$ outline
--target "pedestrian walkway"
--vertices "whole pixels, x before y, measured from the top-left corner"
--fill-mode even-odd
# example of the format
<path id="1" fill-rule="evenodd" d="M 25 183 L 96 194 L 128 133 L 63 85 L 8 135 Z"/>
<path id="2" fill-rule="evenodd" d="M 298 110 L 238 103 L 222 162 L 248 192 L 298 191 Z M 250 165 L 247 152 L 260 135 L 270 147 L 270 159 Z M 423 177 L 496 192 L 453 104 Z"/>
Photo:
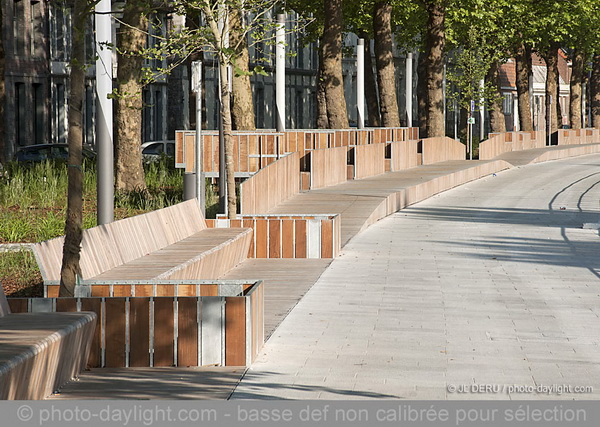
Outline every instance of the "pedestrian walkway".
<path id="1" fill-rule="evenodd" d="M 386 229 L 386 224 L 408 214 L 406 210 L 374 225 L 375 229 L 356 235 L 381 217 L 377 209 L 394 194 L 404 194 L 413 187 L 429 182 L 441 182 L 452 173 L 465 173 L 473 168 L 486 167 L 495 172 L 510 165 L 491 161 L 455 161 L 419 167 L 300 194 L 281 205 L 271 213 L 341 213 L 343 245 L 356 236 L 343 250 L 343 255 L 329 267 L 331 260 L 247 260 L 222 278 L 265 279 L 265 327 L 266 337 L 277 331 L 268 341 L 263 356 L 251 369 L 235 394 L 235 398 L 387 398 L 396 397 L 443 398 L 439 388 L 446 381 L 433 373 L 444 371 L 444 365 L 440 360 L 445 342 L 436 329 L 444 314 L 433 311 L 444 304 L 440 299 L 441 289 L 436 277 L 435 263 L 418 254 L 440 251 L 431 241 L 431 248 L 419 249 L 404 244 L 403 230 Z M 105 389 L 119 382 L 122 397 L 162 398 L 164 394 L 158 387 L 154 392 L 143 385 L 148 381 L 167 381 L 170 385 L 169 393 L 172 399 L 189 398 L 191 390 L 182 382 L 173 381 L 160 370 L 149 369 L 132 374 L 126 369 L 112 373 L 103 381 L 97 381 L 103 374 L 100 369 L 83 374 L 81 382 L 72 384 L 62 392 L 62 398 L 102 396 Z M 509 171 L 483 180 L 494 184 L 484 192 L 487 201 L 492 196 L 510 200 L 514 197 L 511 192 L 505 193 L 502 181 L 494 181 L 506 174 L 510 175 L 518 171 Z M 221 397 L 229 394 L 243 372 L 234 369 L 224 381 L 225 388 L 216 395 Z M 419 242 L 419 234 L 430 238 L 428 223 L 421 223 L 413 230 L 405 230 Z M 214 375 L 199 368 L 185 373 L 196 377 L 200 386 L 205 376 L 210 384 Z M 416 343 L 423 353 L 405 354 L 397 350 Z M 389 369 L 399 373 L 385 377 L 384 383 L 405 387 L 381 387 L 379 383 Z M 470 231 L 456 220 L 442 226 Z M 440 255 L 448 263 L 449 271 L 454 271 L 453 261 Z M 330 334 L 340 327 L 343 338 Z M 501 212 L 489 211 L 487 217 L 501 216 Z M 483 194 L 472 194 L 469 200 L 481 198 Z M 314 298 L 322 306 L 313 309 Z M 277 327 L 291 311 L 290 318 Z M 415 383 L 422 376 L 426 383 Z M 537 210 L 526 218 L 536 217 Z M 399 312 L 400 303 L 407 305 Z M 424 289 L 422 283 L 433 285 Z M 325 271 L 317 285 L 313 285 Z M 199 391 L 198 398 L 206 398 Z M 398 277 L 406 278 L 398 283 Z"/>
<path id="2" fill-rule="evenodd" d="M 600 238 L 595 230 L 582 230 L 582 224 L 598 222 L 600 215 L 599 154 L 508 170 L 439 195 L 387 217 L 353 239 L 277 329 L 236 390 L 232 398 L 346 399 L 359 398 L 458 399 L 587 399 L 600 397 L 600 333 L 597 327 L 600 310 Z M 556 394 L 518 393 L 536 387 L 569 386 L 571 393 Z M 471 392 L 472 385 L 496 387 L 486 394 Z M 575 387 L 583 387 L 587 393 L 577 394 Z"/>

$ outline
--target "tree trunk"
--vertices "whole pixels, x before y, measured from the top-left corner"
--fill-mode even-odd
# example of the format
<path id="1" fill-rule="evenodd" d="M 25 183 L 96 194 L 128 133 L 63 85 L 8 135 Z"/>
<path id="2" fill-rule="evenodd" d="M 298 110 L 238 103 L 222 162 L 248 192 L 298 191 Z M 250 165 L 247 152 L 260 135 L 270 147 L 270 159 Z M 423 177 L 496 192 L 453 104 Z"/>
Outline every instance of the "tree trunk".
<path id="1" fill-rule="evenodd" d="M 365 61 L 364 65 L 365 85 L 365 96 L 367 107 L 367 121 L 369 126 L 376 127 L 381 126 L 380 110 L 379 105 L 379 100 L 377 95 L 378 91 L 375 76 L 373 70 L 372 55 L 368 33 L 364 32 L 359 35 L 365 42 Z"/>
<path id="2" fill-rule="evenodd" d="M 491 132 L 495 132 L 502 133 L 506 132 L 505 116 L 503 110 L 503 99 L 501 89 L 501 85 L 499 77 L 499 64 L 497 61 L 493 61 L 486 77 L 487 82 L 491 83 L 494 88 L 494 99 L 490 107 L 490 118 Z"/>
<path id="3" fill-rule="evenodd" d="M 342 0 L 324 0 L 324 14 L 325 20 L 322 41 L 322 57 L 323 61 L 322 70 L 322 76 L 327 104 L 327 112 L 329 128 L 336 129 L 343 129 L 349 127 L 344 90 L 342 68 L 342 33 L 343 29 Z"/>
<path id="4" fill-rule="evenodd" d="M 0 164 L 6 163 L 6 147 L 5 116 L 6 90 L 5 85 L 5 52 L 3 44 L 2 30 L 0 30 Z M 4 2 L 0 2 L 0 24 L 3 24 L 3 14 Z"/>
<path id="5" fill-rule="evenodd" d="M 546 130 L 550 129 L 552 136 L 553 145 L 557 143 L 557 133 L 559 126 L 560 105 L 559 104 L 559 87 L 558 83 L 559 79 L 558 64 L 558 51 L 559 45 L 553 42 L 544 57 L 547 66 L 546 91 Z M 553 104 L 549 104 L 551 100 Z"/>
<path id="6" fill-rule="evenodd" d="M 323 62 L 323 42 L 321 38 L 319 41 L 318 56 L 319 59 L 317 77 L 317 91 L 316 95 L 317 99 L 317 129 L 325 129 L 329 128 L 329 119 L 327 113 L 327 101 L 324 76 L 323 73 L 324 60 Z"/>
<path id="7" fill-rule="evenodd" d="M 573 53 L 572 66 L 572 72 L 570 82 L 570 95 L 569 118 L 570 127 L 573 129 L 580 129 L 582 126 L 582 84 L 585 65 L 585 57 L 582 51 L 576 48 Z"/>
<path id="8" fill-rule="evenodd" d="M 85 85 L 85 56 L 84 52 L 85 36 L 85 24 L 87 20 L 87 0 L 74 0 L 71 57 L 70 86 L 68 110 L 68 186 L 66 219 L 59 296 L 64 297 L 73 297 L 77 280 L 81 276 L 80 261 L 80 249 L 82 238 L 83 210 L 83 173 L 82 169 L 83 121 L 83 108 Z"/>
<path id="9" fill-rule="evenodd" d="M 227 198 L 228 218 L 235 219 L 237 214 L 237 203 L 235 181 L 235 174 L 233 156 L 234 158 L 234 147 L 232 133 L 231 104 L 230 94 L 228 86 L 228 64 L 226 55 L 222 54 L 220 56 L 219 69 L 221 81 L 221 111 L 222 123 L 225 147 L 225 151 L 227 186 Z"/>
<path id="10" fill-rule="evenodd" d="M 242 12 L 238 9 L 231 11 L 230 20 L 231 29 L 230 36 L 230 45 L 235 49 L 236 55 L 233 76 L 231 100 L 232 108 L 231 107 L 232 123 L 233 129 L 242 130 L 255 130 L 256 128 L 252 92 L 249 71 L 249 58 L 247 38 L 243 31 L 243 27 Z"/>
<path id="11" fill-rule="evenodd" d="M 116 105 L 116 142 L 115 159 L 116 163 L 115 184 L 116 190 L 126 192 L 146 190 L 140 145 L 142 141 L 142 110 L 143 106 L 142 91 L 142 69 L 145 61 L 140 53 L 146 46 L 148 19 L 145 14 L 148 4 L 146 0 L 128 0 L 125 4 L 122 21 L 127 25 L 121 25 L 120 30 L 117 79 L 119 90 Z"/>
<path id="12" fill-rule="evenodd" d="M 515 54 L 516 68 L 516 82 L 518 101 L 518 111 L 520 127 L 520 131 L 533 131 L 533 124 L 531 112 L 529 86 L 529 77 L 532 69 L 531 60 L 531 49 L 523 44 L 518 46 Z"/>
<path id="13" fill-rule="evenodd" d="M 592 73 L 590 83 L 590 97 L 592 117 L 592 126 L 595 128 L 600 129 L 600 54 L 594 54 L 593 60 Z"/>
<path id="14" fill-rule="evenodd" d="M 427 127 L 427 122 L 428 112 L 427 108 L 428 102 L 427 77 L 427 61 L 425 53 L 420 53 L 418 58 L 417 71 L 418 77 L 417 88 L 418 121 L 420 138 L 428 138 Z"/>
<path id="15" fill-rule="evenodd" d="M 445 15 L 446 11 L 444 2 L 440 0 L 430 0 L 427 4 L 428 19 L 427 30 L 426 65 L 427 69 L 426 73 L 427 85 L 427 137 L 441 137 L 445 136 L 444 110 L 444 94 L 443 90 L 444 70 L 445 26 Z"/>
<path id="16" fill-rule="evenodd" d="M 381 114 L 382 123 L 384 127 L 400 127 L 399 111 L 397 101 L 395 71 L 393 52 L 391 20 L 392 8 L 390 1 L 379 1 L 374 4 L 373 23 L 376 61 L 377 69 L 377 79 L 379 91 Z"/>

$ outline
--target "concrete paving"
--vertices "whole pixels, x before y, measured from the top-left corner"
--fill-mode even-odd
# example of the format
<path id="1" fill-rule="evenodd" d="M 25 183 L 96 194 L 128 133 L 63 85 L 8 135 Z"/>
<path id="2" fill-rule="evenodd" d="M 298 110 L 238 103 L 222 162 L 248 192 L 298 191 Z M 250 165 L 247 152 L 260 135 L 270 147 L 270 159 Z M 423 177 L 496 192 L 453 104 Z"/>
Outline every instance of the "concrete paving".
<path id="1" fill-rule="evenodd" d="M 600 399 L 600 239 L 596 230 L 583 229 L 582 224 L 600 222 L 600 155 L 592 155 L 508 170 L 449 191 L 394 214 L 355 236 L 274 333 L 231 397 L 238 399 L 358 399 L 381 398 L 447 399 Z M 581 386 L 588 388 L 586 393 L 574 393 Z M 487 386 L 487 392 L 477 392 Z"/>

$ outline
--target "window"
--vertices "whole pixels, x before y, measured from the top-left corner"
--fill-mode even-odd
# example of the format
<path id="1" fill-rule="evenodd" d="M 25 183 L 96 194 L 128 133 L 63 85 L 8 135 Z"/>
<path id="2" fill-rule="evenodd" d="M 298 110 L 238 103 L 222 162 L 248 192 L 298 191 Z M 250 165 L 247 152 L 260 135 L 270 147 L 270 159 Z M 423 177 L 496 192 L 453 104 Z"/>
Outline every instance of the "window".
<path id="1" fill-rule="evenodd" d="M 67 143 L 67 131 L 66 133 L 67 125 L 66 126 L 67 115 L 65 97 L 65 88 L 64 84 L 56 84 L 56 93 L 53 99 L 54 117 L 56 117 L 56 143 Z"/>
<path id="2" fill-rule="evenodd" d="M 513 113 L 513 94 L 511 93 L 506 93 L 504 94 L 503 103 L 503 111 L 504 115 L 512 115 Z"/>
<path id="3" fill-rule="evenodd" d="M 44 22 L 42 12 L 42 5 L 41 1 L 31 1 L 30 6 L 30 23 L 31 45 L 31 52 L 34 57 L 41 58 L 44 56 L 44 46 L 43 42 L 44 38 Z"/>
<path id="4" fill-rule="evenodd" d="M 70 41 L 71 15 L 70 10 L 64 3 L 59 1 L 51 8 L 50 27 L 50 52 L 51 60 L 58 61 L 67 61 L 69 57 L 70 47 Z"/>
<path id="5" fill-rule="evenodd" d="M 44 85 L 40 84 L 33 84 L 33 96 L 34 98 L 33 103 L 35 110 L 33 116 L 34 121 L 33 126 L 34 135 L 33 142 L 35 144 L 40 144 L 47 143 L 46 139 L 45 124 L 45 102 L 46 98 L 44 90 Z"/>
<path id="6" fill-rule="evenodd" d="M 27 110 L 26 87 L 24 83 L 15 83 L 15 109 L 16 127 L 16 141 L 18 146 L 22 146 L 29 145 L 27 139 L 27 118 L 26 116 Z"/>
<path id="7" fill-rule="evenodd" d="M 13 47 L 15 55 L 25 55 L 25 40 L 26 36 L 24 0 L 15 0 L 13 6 L 13 35 L 14 45 Z"/>

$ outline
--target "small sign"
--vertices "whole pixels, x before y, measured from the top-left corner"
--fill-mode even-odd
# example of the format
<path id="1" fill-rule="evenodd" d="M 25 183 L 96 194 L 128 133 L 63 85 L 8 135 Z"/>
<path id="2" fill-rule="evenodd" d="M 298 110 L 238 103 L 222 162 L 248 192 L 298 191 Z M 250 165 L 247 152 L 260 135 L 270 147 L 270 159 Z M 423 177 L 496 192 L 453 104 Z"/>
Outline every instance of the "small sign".
<path id="1" fill-rule="evenodd" d="M 473 117 L 469 117 L 467 121 L 467 125 L 468 124 L 472 125 L 475 124 L 475 118 Z"/>
<path id="2" fill-rule="evenodd" d="M 549 97 L 549 103 L 552 104 L 553 102 L 553 97 L 551 94 Z"/>
<path id="3" fill-rule="evenodd" d="M 475 110 L 475 101 L 473 100 L 471 100 L 471 112 L 474 112 Z"/>

